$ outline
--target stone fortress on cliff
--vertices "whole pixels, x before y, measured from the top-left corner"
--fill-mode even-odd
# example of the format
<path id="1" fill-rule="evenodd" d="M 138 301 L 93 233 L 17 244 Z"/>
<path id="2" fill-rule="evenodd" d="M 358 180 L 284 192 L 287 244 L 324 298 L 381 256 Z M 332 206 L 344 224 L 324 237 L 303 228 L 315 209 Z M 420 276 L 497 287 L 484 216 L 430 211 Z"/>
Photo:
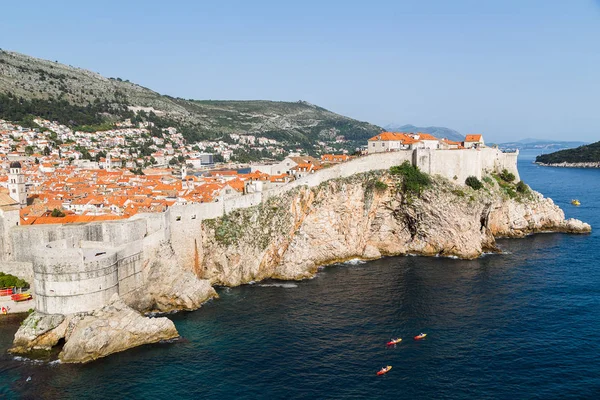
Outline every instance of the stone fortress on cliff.
<path id="1" fill-rule="evenodd" d="M 178 263 L 191 270 L 198 262 L 198 246 L 202 238 L 201 221 L 221 217 L 235 210 L 252 207 L 300 186 L 315 187 L 326 181 L 365 172 L 388 169 L 408 161 L 430 175 L 440 175 L 457 184 L 463 184 L 468 176 L 480 178 L 491 173 L 500 173 L 505 168 L 519 179 L 517 164 L 518 153 L 505 153 L 498 149 L 484 147 L 463 150 L 418 148 L 399 151 L 378 152 L 321 170 L 270 190 L 258 191 L 212 203 L 176 205 L 161 213 L 136 215 L 126 220 L 71 224 L 32 225 L 19 226 L 19 209 L 26 201 L 23 179 L 18 161 L 11 164 L 9 180 L 9 192 L 13 201 L 0 206 L 0 271 L 13 274 L 32 282 L 36 311 L 47 314 L 67 314 L 92 311 L 105 306 L 114 294 L 119 294 L 125 301 L 143 286 L 148 277 L 147 268 L 149 261 L 165 242 L 170 243 Z"/>

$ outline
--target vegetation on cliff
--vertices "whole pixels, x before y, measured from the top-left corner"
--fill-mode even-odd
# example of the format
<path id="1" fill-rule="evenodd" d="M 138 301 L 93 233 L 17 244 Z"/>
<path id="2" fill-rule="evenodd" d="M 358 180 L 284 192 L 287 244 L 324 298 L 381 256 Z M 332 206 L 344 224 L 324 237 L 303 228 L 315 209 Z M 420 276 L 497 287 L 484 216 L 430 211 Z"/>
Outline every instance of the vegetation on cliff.
<path id="1" fill-rule="evenodd" d="M 595 163 L 600 162 L 600 142 L 596 142 L 588 145 L 578 147 L 573 149 L 561 150 L 553 153 L 540 155 L 536 157 L 536 163 L 549 164 L 572 163 Z"/>
<path id="2" fill-rule="evenodd" d="M 419 196 L 423 191 L 426 188 L 431 185 L 431 179 L 428 174 L 421 172 L 418 167 L 413 165 L 408 161 L 404 161 L 403 165 L 391 167 L 389 172 L 393 175 L 402 176 L 402 181 L 401 186 L 404 193 L 411 195 L 415 195 Z"/>

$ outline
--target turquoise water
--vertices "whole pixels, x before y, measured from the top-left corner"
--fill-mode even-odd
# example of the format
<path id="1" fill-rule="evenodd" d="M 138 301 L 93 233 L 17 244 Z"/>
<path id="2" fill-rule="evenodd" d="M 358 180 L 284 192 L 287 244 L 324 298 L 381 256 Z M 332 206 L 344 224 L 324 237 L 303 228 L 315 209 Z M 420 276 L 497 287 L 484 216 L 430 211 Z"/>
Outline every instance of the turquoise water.
<path id="1" fill-rule="evenodd" d="M 38 364 L 16 360 L 4 353 L 19 323 L 18 319 L 0 322 L 0 398 L 269 398 L 307 399 L 322 398 L 447 398 L 452 399 L 515 398 L 600 398 L 600 272 L 600 242 L 598 232 L 588 235 L 541 234 L 519 240 L 498 241 L 507 254 L 486 256 L 474 261 L 418 257 L 393 257 L 366 263 L 346 264 L 325 268 L 314 279 L 300 282 L 267 282 L 219 291 L 221 298 L 192 313 L 171 315 L 183 338 L 179 342 L 145 346 L 84 366 Z M 553 199 L 565 210 L 568 217 L 580 218 L 599 228 L 600 170 L 542 168 L 531 164 L 534 152 L 520 156 L 520 170 L 523 180 Z M 384 343 L 397 335 L 405 339 L 400 345 L 388 348 Z M 376 371 L 388 363 L 394 368 L 384 377 L 375 376 Z M 411 338 L 420 332 L 428 333 L 427 340 L 416 342 Z M 577 208 L 568 203 L 576 196 L 583 204 Z"/>

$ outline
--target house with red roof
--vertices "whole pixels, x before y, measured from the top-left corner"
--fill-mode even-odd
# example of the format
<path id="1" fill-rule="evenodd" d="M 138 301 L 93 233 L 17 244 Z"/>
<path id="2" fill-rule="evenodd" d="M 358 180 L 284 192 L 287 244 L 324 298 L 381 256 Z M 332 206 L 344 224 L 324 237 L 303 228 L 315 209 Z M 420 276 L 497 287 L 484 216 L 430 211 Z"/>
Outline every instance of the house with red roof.
<path id="1" fill-rule="evenodd" d="M 483 137 L 481 134 L 467 134 L 465 138 L 464 144 L 463 144 L 465 148 L 478 148 L 485 147 L 485 145 Z"/>

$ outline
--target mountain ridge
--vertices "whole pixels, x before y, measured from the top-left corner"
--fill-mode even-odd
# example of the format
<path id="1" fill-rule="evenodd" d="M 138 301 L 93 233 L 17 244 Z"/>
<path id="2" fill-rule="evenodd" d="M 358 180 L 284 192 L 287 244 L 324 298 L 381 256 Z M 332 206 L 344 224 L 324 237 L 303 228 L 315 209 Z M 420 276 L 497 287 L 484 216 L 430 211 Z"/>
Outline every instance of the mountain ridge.
<path id="1" fill-rule="evenodd" d="M 0 49 L 0 94 L 10 99 L 0 103 L 0 119 L 10 109 L 18 108 L 24 102 L 46 105 L 60 101 L 81 108 L 86 112 L 101 114 L 103 119 L 110 121 L 130 116 L 129 111 L 140 108 L 152 111 L 158 121 L 178 127 L 189 142 L 218 139 L 229 134 L 258 135 L 284 142 L 291 147 L 299 145 L 310 149 L 316 141 L 333 142 L 343 137 L 352 147 L 382 131 L 381 127 L 341 115 L 305 101 L 293 102 L 262 100 L 188 100 L 161 94 L 145 87 L 119 78 L 107 78 L 95 72 Z M 61 123 L 74 122 L 66 116 Z M 100 103 L 101 107 L 92 107 Z"/>

